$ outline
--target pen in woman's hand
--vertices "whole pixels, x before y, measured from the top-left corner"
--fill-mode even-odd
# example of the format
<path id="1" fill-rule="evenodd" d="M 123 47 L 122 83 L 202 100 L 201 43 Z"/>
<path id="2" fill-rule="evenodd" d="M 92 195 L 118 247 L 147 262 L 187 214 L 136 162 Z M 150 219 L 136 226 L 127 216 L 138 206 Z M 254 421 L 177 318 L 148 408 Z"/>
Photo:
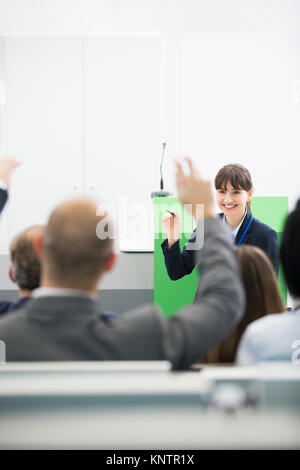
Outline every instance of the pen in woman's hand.
<path id="1" fill-rule="evenodd" d="M 167 213 L 168 211 L 174 218 L 176 214 L 173 212 L 167 209 Z"/>

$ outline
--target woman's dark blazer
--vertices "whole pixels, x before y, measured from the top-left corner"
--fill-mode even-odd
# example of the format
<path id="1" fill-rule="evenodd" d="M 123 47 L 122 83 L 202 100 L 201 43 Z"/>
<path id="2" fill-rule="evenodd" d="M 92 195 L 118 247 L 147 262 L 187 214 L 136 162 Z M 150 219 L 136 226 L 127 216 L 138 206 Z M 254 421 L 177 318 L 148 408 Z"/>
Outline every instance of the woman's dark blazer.
<path id="1" fill-rule="evenodd" d="M 253 218 L 252 222 L 245 235 L 241 243 L 245 245 L 253 245 L 259 247 L 267 254 L 273 265 L 277 274 L 278 274 L 279 264 L 279 258 L 278 241 L 276 232 L 267 225 L 261 222 L 257 219 Z M 196 256 L 197 250 L 189 250 L 184 247 L 182 253 L 180 250 L 179 240 L 170 248 L 168 248 L 168 240 L 166 240 L 161 244 L 164 255 L 167 271 L 171 280 L 176 280 L 181 278 L 186 275 L 191 273 L 196 265 Z M 237 245 L 251 219 L 252 213 L 248 210 L 244 220 L 237 234 L 234 245 Z M 221 219 L 223 216 L 222 212 L 218 215 Z M 190 239 L 191 243 L 193 239 L 193 234 Z"/>

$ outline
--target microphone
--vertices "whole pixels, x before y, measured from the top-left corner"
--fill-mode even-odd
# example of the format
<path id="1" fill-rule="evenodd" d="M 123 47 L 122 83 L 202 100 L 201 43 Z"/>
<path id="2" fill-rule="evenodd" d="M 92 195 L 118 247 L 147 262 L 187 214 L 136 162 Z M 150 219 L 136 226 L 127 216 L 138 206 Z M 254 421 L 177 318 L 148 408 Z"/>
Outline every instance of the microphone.
<path id="1" fill-rule="evenodd" d="M 160 173 L 161 177 L 160 184 L 160 190 L 163 190 L 164 188 L 163 178 L 162 171 L 162 166 L 165 152 L 166 144 L 167 143 L 164 143 L 162 144 L 163 148 L 161 161 L 160 168 Z"/>
<path id="2" fill-rule="evenodd" d="M 163 142 L 162 147 L 163 147 L 161 160 L 160 169 L 160 177 L 161 175 L 160 182 L 160 191 L 156 191 L 151 193 L 151 198 L 158 197 L 168 197 L 173 196 L 173 193 L 166 191 L 164 191 L 164 185 L 162 169 L 165 152 L 166 146 L 168 144 L 164 143 Z"/>

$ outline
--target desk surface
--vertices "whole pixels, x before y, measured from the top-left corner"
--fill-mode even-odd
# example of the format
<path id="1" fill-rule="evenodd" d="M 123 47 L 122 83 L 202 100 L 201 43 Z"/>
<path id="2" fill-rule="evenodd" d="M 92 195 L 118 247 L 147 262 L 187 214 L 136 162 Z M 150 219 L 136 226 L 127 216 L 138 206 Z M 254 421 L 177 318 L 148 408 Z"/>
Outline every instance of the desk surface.
<path id="1" fill-rule="evenodd" d="M 169 367 L 168 363 L 157 365 L 161 370 L 155 370 L 156 363 L 148 364 L 148 370 L 142 370 L 143 363 L 117 363 L 110 369 L 107 363 L 80 363 L 36 363 L 10 364 L 0 367 L 0 408 L 1 412 L 0 435 L 0 448 L 5 449 L 169 449 L 244 449 L 300 449 L 300 381 L 299 368 L 288 364 L 275 364 L 252 367 L 205 367 L 199 372 L 170 372 L 162 369 Z M 272 399 L 272 394 L 278 390 L 283 406 L 267 408 L 263 406 L 241 406 L 230 412 L 216 406 L 213 398 L 218 386 L 225 384 L 237 385 L 240 380 L 261 385 L 262 401 Z M 295 399 L 293 404 L 284 396 L 286 392 Z"/>

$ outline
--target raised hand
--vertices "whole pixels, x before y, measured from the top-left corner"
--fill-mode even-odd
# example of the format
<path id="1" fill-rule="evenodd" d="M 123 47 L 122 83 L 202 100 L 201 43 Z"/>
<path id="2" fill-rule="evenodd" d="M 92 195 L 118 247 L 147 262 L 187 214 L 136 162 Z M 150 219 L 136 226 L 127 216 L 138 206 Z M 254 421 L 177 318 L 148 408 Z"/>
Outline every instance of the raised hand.
<path id="1" fill-rule="evenodd" d="M 168 213 L 162 217 L 162 222 L 165 233 L 166 232 L 168 240 L 168 245 L 169 249 L 180 237 L 181 227 L 181 219 L 179 215 L 175 213 L 174 212 L 174 217 L 172 214 Z"/>
<path id="2" fill-rule="evenodd" d="M 16 167 L 17 167 L 22 163 L 15 158 L 16 157 L 8 156 L 4 156 L 4 157 L 0 159 L 0 180 L 1 180 L 9 187 L 11 179 L 12 174 Z"/>
<path id="3" fill-rule="evenodd" d="M 201 178 L 200 174 L 194 167 L 190 158 L 185 157 L 185 159 L 188 164 L 189 169 L 187 174 L 184 173 L 181 163 L 176 160 L 176 165 L 177 169 L 176 178 L 177 189 L 178 195 L 183 205 L 186 205 L 186 209 L 192 213 L 196 220 L 198 220 L 203 217 L 214 217 L 213 205 L 214 206 L 212 191 L 210 182 Z M 203 211 L 201 210 L 200 205 L 203 205 Z"/>

